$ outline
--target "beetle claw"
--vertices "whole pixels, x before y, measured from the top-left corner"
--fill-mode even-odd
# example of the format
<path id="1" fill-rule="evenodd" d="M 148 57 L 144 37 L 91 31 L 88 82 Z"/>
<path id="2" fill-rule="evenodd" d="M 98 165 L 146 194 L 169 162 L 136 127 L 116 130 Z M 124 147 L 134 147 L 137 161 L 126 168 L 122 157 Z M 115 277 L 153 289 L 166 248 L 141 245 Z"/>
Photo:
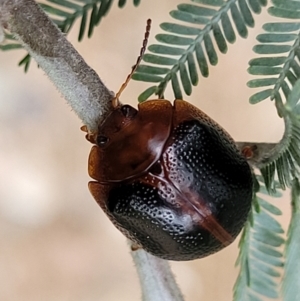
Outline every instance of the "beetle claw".
<path id="1" fill-rule="evenodd" d="M 143 248 L 138 244 L 135 242 L 131 242 L 131 251 L 133 251 L 133 252 L 138 250 Z"/>
<path id="2" fill-rule="evenodd" d="M 86 125 L 84 125 L 80 127 L 80 130 L 88 134 L 85 135 L 86 140 L 92 143 L 92 144 L 96 144 L 96 135 L 97 137 L 96 133 L 89 132 L 89 131 Z"/>

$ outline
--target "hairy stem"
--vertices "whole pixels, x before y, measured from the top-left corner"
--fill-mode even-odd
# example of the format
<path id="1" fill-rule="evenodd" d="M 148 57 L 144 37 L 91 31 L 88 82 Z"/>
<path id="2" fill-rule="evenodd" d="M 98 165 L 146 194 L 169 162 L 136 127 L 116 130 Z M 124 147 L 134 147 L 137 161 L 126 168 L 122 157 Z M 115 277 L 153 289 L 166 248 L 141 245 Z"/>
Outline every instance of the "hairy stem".
<path id="1" fill-rule="evenodd" d="M 103 83 L 93 69 L 88 66 L 80 55 L 66 39 L 56 26 L 33 0 L 0 0 L 0 34 L 1 32 L 1 27 L 11 32 L 23 44 L 25 48 L 45 72 L 73 109 L 90 131 L 96 131 L 99 122 L 103 120 L 112 108 L 111 101 L 114 95 Z M 182 301 L 183 299 L 169 266 L 168 262 L 157 258 L 141 250 L 131 252 L 133 257 L 140 279 L 142 285 L 143 297 L 145 301 Z"/>
<path id="2" fill-rule="evenodd" d="M 178 287 L 170 269 L 169 264 L 167 261 L 156 257 L 140 249 L 131 252 L 135 265 L 136 265 L 140 281 L 142 292 L 142 301 L 184 301 L 183 297 Z"/>
<path id="3" fill-rule="evenodd" d="M 79 54 L 67 40 L 57 27 L 47 16 L 37 4 L 34 0 L 0 0 L 0 26 L 9 31 L 22 43 L 24 47 L 36 61 L 45 72 L 73 109 L 90 131 L 95 131 L 99 122 L 107 115 L 111 108 L 111 101 L 113 94 L 103 83 L 93 69 L 88 66 Z"/>

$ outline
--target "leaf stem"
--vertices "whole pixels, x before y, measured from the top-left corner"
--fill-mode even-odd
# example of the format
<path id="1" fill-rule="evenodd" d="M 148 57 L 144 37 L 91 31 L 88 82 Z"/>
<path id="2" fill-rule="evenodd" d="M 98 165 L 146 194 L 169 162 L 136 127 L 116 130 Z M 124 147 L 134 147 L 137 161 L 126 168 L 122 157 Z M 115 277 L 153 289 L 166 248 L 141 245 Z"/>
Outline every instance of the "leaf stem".
<path id="1" fill-rule="evenodd" d="M 277 143 L 267 143 L 245 142 L 236 142 L 236 144 L 238 148 L 244 155 L 248 161 L 250 165 L 257 168 L 262 168 L 266 163 L 267 165 L 266 161 L 272 161 L 273 155 L 276 146 L 276 151 L 277 149 Z"/>
<path id="2" fill-rule="evenodd" d="M 220 7 L 218 11 L 210 20 L 201 30 L 199 34 L 194 38 L 192 43 L 190 44 L 188 48 L 184 50 L 184 51 L 178 60 L 178 61 L 168 72 L 165 76 L 160 82 L 158 86 L 158 91 L 157 93 L 160 98 L 164 97 L 163 96 L 168 83 L 172 78 L 172 74 L 176 74 L 179 70 L 180 64 L 184 63 L 187 61 L 187 57 L 189 53 L 193 53 L 195 50 L 196 44 L 201 43 L 202 43 L 206 35 L 210 35 L 209 34 L 213 26 L 219 22 L 221 18 L 222 14 L 225 14 L 230 10 L 231 6 L 237 2 L 237 0 L 228 0 L 227 2 L 223 2 L 225 3 Z"/>
<path id="3" fill-rule="evenodd" d="M 247 159 L 250 165 L 260 169 L 268 165 L 273 162 L 281 156 L 283 152 L 285 152 L 291 142 L 295 125 L 290 116 L 286 115 L 284 118 L 285 125 L 285 129 L 282 139 L 277 143 L 266 143 L 244 142 L 236 142 L 236 144 L 239 149 L 244 155 Z"/>

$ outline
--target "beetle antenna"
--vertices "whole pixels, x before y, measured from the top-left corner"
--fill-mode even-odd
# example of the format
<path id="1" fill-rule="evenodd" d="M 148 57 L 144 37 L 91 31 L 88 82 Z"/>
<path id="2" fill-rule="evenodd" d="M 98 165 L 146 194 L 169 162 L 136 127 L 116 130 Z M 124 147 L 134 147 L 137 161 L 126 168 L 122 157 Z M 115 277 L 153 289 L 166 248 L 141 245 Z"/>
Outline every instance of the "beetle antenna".
<path id="1" fill-rule="evenodd" d="M 141 48 L 140 53 L 135 64 L 132 68 L 131 72 L 130 73 L 127 77 L 125 81 L 122 85 L 119 90 L 116 94 L 112 101 L 112 106 L 115 108 L 119 106 L 120 102 L 119 103 L 119 98 L 121 94 L 128 84 L 134 73 L 138 67 L 141 61 L 146 50 L 147 42 L 148 44 L 148 39 L 150 34 L 151 24 L 151 19 L 148 19 L 147 21 L 146 30 L 144 36 L 144 38 L 143 43 Z"/>

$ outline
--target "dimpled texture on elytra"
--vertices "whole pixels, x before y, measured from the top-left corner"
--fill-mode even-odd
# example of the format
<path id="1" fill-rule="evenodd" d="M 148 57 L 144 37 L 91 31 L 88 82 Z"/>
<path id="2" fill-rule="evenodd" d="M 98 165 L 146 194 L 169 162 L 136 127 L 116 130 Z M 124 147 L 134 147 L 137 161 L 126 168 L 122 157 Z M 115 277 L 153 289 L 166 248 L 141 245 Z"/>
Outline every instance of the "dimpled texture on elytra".
<path id="1" fill-rule="evenodd" d="M 189 260 L 206 256 L 224 247 L 220 241 L 201 225 L 201 221 L 205 216 L 191 210 L 190 201 L 191 195 L 199 204 L 199 208 L 207 209 L 211 213 L 218 224 L 234 238 L 238 235 L 247 217 L 250 208 L 252 196 L 252 178 L 250 168 L 231 140 L 219 130 L 209 124 L 196 120 L 184 122 L 177 126 L 170 135 L 160 160 L 156 164 L 160 165 L 157 176 L 149 171 L 142 180 L 135 179 L 122 183 L 111 189 L 107 200 L 108 210 L 113 216 L 119 228 L 129 234 L 130 238 L 147 251 L 164 259 L 177 260 Z M 166 172 L 159 174 L 160 170 Z"/>
<path id="2" fill-rule="evenodd" d="M 252 178 L 251 171 L 248 164 L 236 147 L 233 141 L 229 140 L 226 135 L 219 131 L 209 124 L 195 120 L 182 123 L 176 129 L 172 139 L 174 140 L 170 147 L 174 150 L 171 152 L 166 151 L 165 154 L 173 154 L 176 159 L 174 164 L 170 166 L 170 174 L 178 177 L 178 184 L 183 190 L 189 185 L 195 191 L 197 195 L 202 196 L 216 218 L 225 229 L 234 237 L 239 233 L 246 219 L 251 206 L 252 194 Z M 172 158 L 166 158 L 165 162 L 173 162 Z M 237 209 L 240 217 L 236 218 Z M 191 178 L 191 182 L 187 182 L 187 178 Z"/>

